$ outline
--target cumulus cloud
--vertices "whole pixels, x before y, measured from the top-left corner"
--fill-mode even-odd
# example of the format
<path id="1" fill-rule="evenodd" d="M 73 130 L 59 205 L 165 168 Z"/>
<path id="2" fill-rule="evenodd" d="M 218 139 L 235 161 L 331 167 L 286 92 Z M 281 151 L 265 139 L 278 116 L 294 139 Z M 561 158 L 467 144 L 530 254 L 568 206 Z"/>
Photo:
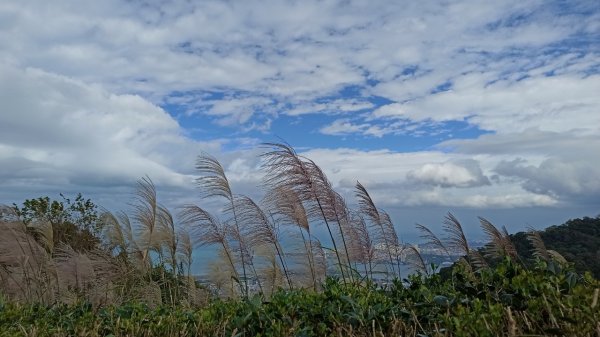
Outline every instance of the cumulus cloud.
<path id="1" fill-rule="evenodd" d="M 362 151 L 342 148 L 343 142 L 326 144 L 303 153 L 322 165 L 334 183 L 350 200 L 355 179 L 361 180 L 385 206 L 438 205 L 456 207 L 525 207 L 561 205 L 597 201 L 598 177 L 595 160 L 600 144 L 598 33 L 600 12 L 593 1 L 557 5 L 551 2 L 517 0 L 489 2 L 466 0 L 447 2 L 390 2 L 378 7 L 367 1 L 190 1 L 150 2 L 112 0 L 87 2 L 33 0 L 0 2 L 0 102 L 0 179 L 4 201 L 14 201 L 7 190 L 30 192 L 70 186 L 74 189 L 114 187 L 113 193 L 146 173 L 182 200 L 191 189 L 195 156 L 202 150 L 218 155 L 241 193 L 255 191 L 260 178 L 256 151 L 238 152 L 239 141 L 224 136 L 254 137 L 258 131 L 267 133 L 282 115 L 296 123 L 303 118 L 315 118 L 307 131 L 343 137 L 350 135 L 380 138 L 389 150 Z M 441 132 L 437 126 L 456 121 L 490 133 L 471 139 L 428 138 L 433 146 L 418 152 L 400 153 L 396 135 L 433 137 Z"/>
<path id="2" fill-rule="evenodd" d="M 486 185 L 490 185 L 490 181 L 483 173 L 477 161 L 473 160 L 463 160 L 458 162 L 436 163 L 432 163 L 426 164 L 416 170 L 412 170 L 407 173 L 407 178 L 420 183 L 444 187 L 472 187 Z"/>
<path id="3" fill-rule="evenodd" d="M 533 193 L 544 195 L 551 195 L 558 199 L 574 199 L 580 202 L 592 203 L 597 204 L 600 200 L 600 168 L 588 162 L 568 162 L 560 160 L 556 158 L 551 158 L 545 160 L 538 165 L 529 165 L 525 159 L 517 159 L 510 161 L 503 161 L 499 163 L 495 170 L 498 174 L 508 177 L 516 178 L 521 182 L 524 189 Z"/>
<path id="4" fill-rule="evenodd" d="M 335 187 L 353 203 L 354 188 L 357 179 L 367 187 L 377 203 L 384 207 L 413 206 L 421 206 L 425 205 L 436 206 L 482 208 L 513 208 L 557 205 L 558 201 L 554 196 L 535 193 L 525 190 L 517 183 L 506 181 L 499 183 L 492 183 L 487 177 L 499 162 L 508 158 L 504 156 L 490 157 L 486 155 L 470 155 L 432 151 L 428 152 L 399 153 L 386 150 L 374 151 L 363 151 L 352 149 L 338 149 L 334 150 L 315 149 L 301 153 L 312 159 L 323 168 Z M 486 163 L 484 168 L 479 163 Z"/>
<path id="5" fill-rule="evenodd" d="M 582 129 L 588 132 L 597 132 L 600 127 L 600 116 L 597 112 L 600 101 L 600 97 L 594 93 L 600 91 L 600 75 L 582 76 L 567 75 L 550 77 L 541 76 L 524 79 L 517 82 L 505 80 L 487 84 L 491 79 L 482 74 L 467 74 L 456 79 L 452 90 L 441 92 L 403 103 L 394 103 L 374 110 L 371 118 L 399 118 L 417 121 L 425 121 L 429 120 L 440 121 L 466 120 L 482 129 L 503 133 L 518 132 L 533 128 L 553 132 L 569 131 L 575 129 Z"/>
<path id="6" fill-rule="evenodd" d="M 589 133 L 583 125 L 582 128 L 566 132 L 559 132 L 541 131 L 537 129 L 528 129 L 520 133 L 494 134 L 483 135 L 476 139 L 466 140 L 455 140 L 445 141 L 437 146 L 443 149 L 474 156 L 487 154 L 500 160 L 496 162 L 495 167 L 491 167 L 488 174 L 492 180 L 504 183 L 513 183 L 518 184 L 526 191 L 537 194 L 550 196 L 564 204 L 597 204 L 600 199 L 600 171 L 596 159 L 600 150 L 600 134 Z M 589 125 L 593 129 L 596 125 Z"/>
<path id="7" fill-rule="evenodd" d="M 194 158 L 201 150 L 218 152 L 221 144 L 217 140 L 204 143 L 193 141 L 184 136 L 178 123 L 162 109 L 138 96 L 112 94 L 98 87 L 36 69 L 20 69 L 7 64 L 0 64 L 0 99 L 3 103 L 0 119 L 0 162 L 3 168 L 0 174 L 0 181 L 5 188 L 2 193 L 2 199 L 9 198 L 6 193 L 23 188 L 45 189 L 98 188 L 129 186 L 137 179 L 146 174 L 164 187 L 185 188 L 192 183 Z"/>
<path id="8" fill-rule="evenodd" d="M 254 99 L 237 101 L 231 109 L 202 109 L 202 104 L 191 111 L 211 116 L 219 125 L 252 124 L 264 114 L 287 113 L 297 115 L 307 112 L 355 111 L 369 108 L 368 100 L 354 104 L 322 103 L 326 99 L 342 94 L 350 86 L 362 97 L 382 97 L 397 104 L 377 111 L 371 117 L 404 116 L 414 121 L 463 119 L 472 116 L 471 121 L 486 129 L 526 127 L 540 117 L 553 130 L 562 125 L 552 122 L 552 116 L 574 110 L 576 121 L 596 102 L 588 95 L 598 87 L 597 79 L 585 77 L 598 68 L 597 49 L 592 46 L 597 30 L 598 9 L 584 2 L 560 6 L 548 2 L 526 1 L 483 2 L 466 0 L 449 3 L 387 3 L 383 7 L 362 1 L 249 1 L 226 3 L 219 1 L 152 3 L 109 0 L 92 5 L 61 1 L 3 2 L 0 6 L 0 42 L 7 58 L 26 67 L 30 66 L 82 80 L 87 83 L 99 83 L 110 92 L 139 94 L 155 103 L 167 102 L 172 93 L 189 97 L 201 93 L 218 93 L 228 102 L 232 96 L 241 93 Z M 270 110 L 256 102 L 257 98 L 270 101 L 278 109 Z M 307 101 L 317 105 L 304 110 Z M 507 111 L 512 118 L 501 119 Z M 44 22 L 44 30 L 39 29 L 39 22 Z"/>

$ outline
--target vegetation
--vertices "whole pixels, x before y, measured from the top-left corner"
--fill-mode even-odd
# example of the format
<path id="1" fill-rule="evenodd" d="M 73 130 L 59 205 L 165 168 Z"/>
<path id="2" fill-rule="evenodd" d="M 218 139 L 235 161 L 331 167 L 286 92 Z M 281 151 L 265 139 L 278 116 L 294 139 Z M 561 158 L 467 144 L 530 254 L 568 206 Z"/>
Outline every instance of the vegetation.
<path id="1" fill-rule="evenodd" d="M 569 220 L 564 224 L 547 228 L 539 233 L 547 248 L 557 252 L 561 255 L 568 261 L 573 263 L 576 270 L 581 273 L 589 271 L 598 279 L 600 279 L 600 215 L 594 218 L 586 217 L 578 219 Z M 531 244 L 527 238 L 527 233 L 520 232 L 511 236 L 511 240 L 514 242 L 518 252 L 524 259 L 530 259 L 532 256 L 532 248 Z"/>
<path id="2" fill-rule="evenodd" d="M 61 194 L 62 200 L 52 200 L 48 197 L 42 197 L 35 199 L 27 199 L 21 207 L 13 203 L 13 210 L 15 214 L 28 228 L 34 236 L 45 235 L 51 235 L 53 247 L 61 244 L 65 244 L 78 251 L 88 251 L 98 247 L 100 243 L 99 235 L 102 230 L 102 222 L 99 221 L 98 208 L 90 199 L 86 199 L 79 193 L 73 201 Z M 52 233 L 42 233 L 46 229 L 51 229 Z"/>
<path id="3" fill-rule="evenodd" d="M 539 232 L 528 233 L 533 252 L 531 260 L 523 260 L 505 229 L 499 229 L 483 218 L 479 220 L 490 242 L 481 252 L 470 247 L 459 220 L 449 213 L 444 222 L 445 236 L 440 238 L 424 226 L 418 226 L 425 240 L 446 254 L 463 256 L 447 274 L 432 273 L 437 267 L 429 264 L 416 247 L 401 245 L 389 214 L 378 208 L 364 186 L 357 182 L 358 209 L 351 210 L 317 165 L 285 144 L 265 144 L 269 148 L 263 157 L 265 196 L 260 202 L 234 192 L 219 161 L 204 153 L 198 160 L 200 197 L 222 201 L 223 217 L 216 216 L 195 203 L 182 206 L 175 215 L 160 203 L 153 182 L 147 177 L 140 180 L 131 213 L 98 214 L 94 204 L 78 195 L 74 203 L 43 198 L 28 200 L 21 207 L 3 208 L 4 219 L 0 224 L 0 336 L 339 336 L 423 335 L 434 336 L 498 335 L 513 336 L 527 334 L 600 336 L 599 282 L 589 274 L 576 273 L 558 253 L 546 248 Z M 210 288 L 198 284 L 191 274 L 193 248 L 210 244 L 219 250 L 219 258 L 211 264 Z M 420 272 L 400 281 L 402 259 L 412 264 Z M 324 245 L 313 235 L 313 226 L 324 226 L 330 238 Z"/>
<path id="4" fill-rule="evenodd" d="M 483 269 L 474 274 L 465 264 L 455 268 L 452 279 L 443 280 L 438 274 L 428 276 L 412 275 L 405 285 L 396 280 L 389 288 L 381 288 L 369 282 L 362 284 L 344 284 L 338 280 L 329 278 L 319 293 L 309 289 L 279 290 L 268 300 L 258 296 L 243 299 L 216 300 L 204 307 L 163 306 L 151 307 L 145 304 L 127 303 L 120 306 L 109 306 L 98 309 L 88 304 L 47 306 L 0 303 L 0 336 L 275 336 L 394 336 L 504 336 L 539 335 L 597 336 L 600 322 L 600 307 L 598 303 L 599 282 L 589 275 L 581 276 L 541 261 L 532 269 L 528 269 L 508 258 L 493 269 Z"/>

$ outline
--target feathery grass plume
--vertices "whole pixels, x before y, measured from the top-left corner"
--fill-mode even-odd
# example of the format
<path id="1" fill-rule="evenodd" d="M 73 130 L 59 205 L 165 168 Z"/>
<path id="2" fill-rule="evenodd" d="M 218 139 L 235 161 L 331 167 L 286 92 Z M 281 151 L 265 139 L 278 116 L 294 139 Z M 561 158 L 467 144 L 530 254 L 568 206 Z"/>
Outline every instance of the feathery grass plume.
<path id="1" fill-rule="evenodd" d="M 186 297 L 182 299 L 182 305 L 189 308 L 196 308 L 194 309 L 205 307 L 209 304 L 213 296 L 210 291 L 206 288 L 197 286 L 197 282 L 193 276 L 187 276 L 182 279 L 186 290 Z"/>
<path id="2" fill-rule="evenodd" d="M 553 260 L 563 265 L 568 263 L 568 262 L 565 257 L 558 252 L 554 250 L 548 250 L 548 253 L 552 260 Z"/>
<path id="3" fill-rule="evenodd" d="M 284 222 L 297 226 L 303 229 L 309 234 L 311 230 L 306 211 L 302 202 L 294 191 L 285 187 L 276 187 L 276 188 L 268 190 L 262 202 L 267 206 L 268 211 L 275 216 L 282 217 Z"/>
<path id="4" fill-rule="evenodd" d="M 301 201 L 293 190 L 283 187 L 276 187 L 276 188 L 268 190 L 262 202 L 266 205 L 268 211 L 273 218 L 273 222 L 277 222 L 294 226 L 298 228 L 301 235 L 305 253 L 307 260 L 313 286 L 316 291 L 318 284 L 314 266 L 314 260 L 311 236 L 311 229 L 304 206 Z M 307 232 L 307 238 L 304 232 Z"/>
<path id="5" fill-rule="evenodd" d="M 320 286 L 324 281 L 327 273 L 327 256 L 323 247 L 320 241 L 316 237 L 311 239 L 312 242 L 310 246 L 313 249 L 311 254 L 314 258 L 314 264 L 313 264 L 318 285 Z"/>
<path id="6" fill-rule="evenodd" d="M 119 212 L 115 215 L 109 212 L 104 212 L 100 217 L 100 221 L 102 221 L 104 230 L 104 237 L 106 241 L 107 248 L 114 253 L 117 248 L 119 251 L 118 256 L 121 262 L 123 262 L 129 268 L 133 267 L 142 270 L 146 268 L 142 251 L 139 247 L 135 238 L 131 222 L 127 214 L 123 212 Z"/>
<path id="7" fill-rule="evenodd" d="M 155 238 L 157 230 L 160 214 L 160 208 L 157 199 L 156 189 L 153 183 L 149 177 L 145 177 L 138 181 L 138 186 L 136 192 L 136 200 L 133 205 L 134 211 L 134 219 L 138 225 L 138 236 L 139 240 L 138 244 L 142 253 L 142 260 L 145 267 L 150 267 L 151 263 L 149 255 L 149 252 L 153 250 L 160 254 L 160 242 Z"/>
<path id="8" fill-rule="evenodd" d="M 178 274 L 178 263 L 177 254 L 179 242 L 179 238 L 176 231 L 174 219 L 169 210 L 159 205 L 160 211 L 158 231 L 159 242 L 161 243 L 160 250 L 166 250 L 166 265 L 170 265 L 170 272 L 177 277 Z M 165 273 L 165 269 L 161 267 L 161 276 L 163 280 L 163 283 L 167 285 L 167 292 L 170 300 L 169 304 L 174 305 L 177 298 L 179 298 L 179 291 L 178 286 L 174 286 L 173 282 L 166 282 L 167 275 Z"/>
<path id="9" fill-rule="evenodd" d="M 373 237 L 377 245 L 383 245 L 384 249 L 388 256 L 390 264 L 392 268 L 392 273 L 396 274 L 395 265 L 397 261 L 395 261 L 393 252 L 395 244 L 397 240 L 396 230 L 394 228 L 390 218 L 383 219 L 382 215 L 366 188 L 357 180 L 354 194 L 358 200 L 359 211 L 367 217 L 371 223 L 371 226 L 374 227 L 376 233 L 379 234 Z"/>
<path id="10" fill-rule="evenodd" d="M 232 212 L 233 217 L 234 230 L 231 232 L 239 234 L 243 232 L 238 221 L 236 210 L 234 203 L 234 196 L 224 169 L 218 160 L 206 153 L 202 153 L 198 158 L 196 164 L 196 169 L 203 175 L 196 180 L 197 184 L 201 189 L 204 198 L 215 197 L 223 197 L 229 201 L 228 209 Z M 238 244 L 238 249 L 241 260 L 243 283 L 244 289 L 243 294 L 247 295 L 248 286 L 247 282 L 246 263 L 246 254 L 247 248 L 241 235 L 233 235 Z"/>
<path id="11" fill-rule="evenodd" d="M 250 291 L 248 284 L 249 276 L 248 278 L 249 273 L 252 273 L 254 278 L 258 284 L 259 292 L 262 293 L 262 287 L 261 276 L 259 275 L 255 265 L 255 259 L 254 248 L 248 242 L 247 233 L 249 229 L 245 227 L 245 223 L 241 221 L 237 203 L 236 201 L 239 196 L 234 196 L 234 202 L 225 206 L 224 212 L 227 214 L 234 214 L 234 217 L 227 220 L 225 227 L 228 238 L 234 242 L 238 242 L 238 250 L 233 252 L 239 256 L 239 261 L 245 261 L 246 269 L 246 277 L 242 280 L 244 288 L 243 296 L 248 296 Z"/>
<path id="12" fill-rule="evenodd" d="M 100 215 L 100 220 L 103 224 L 104 231 L 103 235 L 106 242 L 107 247 L 109 251 L 114 252 L 117 248 L 120 254 L 128 254 L 128 243 L 125 237 L 123 229 L 119 221 L 116 216 L 109 212 L 105 212 Z"/>
<path id="13" fill-rule="evenodd" d="M 559 253 L 553 250 L 547 249 L 545 245 L 539 232 L 533 228 L 529 226 L 527 233 L 527 237 L 528 241 L 532 244 L 533 248 L 533 256 L 541 259 L 547 262 L 553 260 L 563 264 L 567 263 L 567 260 Z"/>
<path id="14" fill-rule="evenodd" d="M 338 233 L 343 245 L 343 258 L 340 264 L 340 270 L 344 279 L 344 269 L 351 269 L 348 258 L 349 254 L 348 245 L 346 238 L 346 234 L 349 225 L 348 210 L 344 198 L 334 190 L 330 182 L 320 167 L 312 160 L 305 158 L 306 167 L 313 178 L 315 190 L 317 193 L 317 200 L 321 200 L 320 204 L 314 208 L 314 213 L 317 217 L 321 215 L 330 223 L 337 224 Z M 347 272 L 346 275 L 352 281 L 353 277 L 352 273 Z M 309 207 L 309 214 L 311 213 Z M 340 256 L 339 252 L 337 255 Z"/>
<path id="15" fill-rule="evenodd" d="M 365 220 L 360 214 L 351 214 L 350 224 L 348 233 L 350 245 L 350 261 L 361 264 L 364 266 L 365 277 L 373 278 L 373 264 L 375 256 L 375 248 Z"/>
<path id="16" fill-rule="evenodd" d="M 172 271 L 174 275 L 177 275 L 178 262 L 177 255 L 179 239 L 175 226 L 174 218 L 170 212 L 167 208 L 161 206 L 160 209 L 159 234 L 162 243 L 167 252 L 167 264 L 170 265 Z"/>
<path id="17" fill-rule="evenodd" d="M 1 204 L 0 205 L 0 222 L 7 222 L 16 221 L 20 218 L 19 217 L 17 210 L 14 205 L 13 207 L 7 205 Z"/>
<path id="18" fill-rule="evenodd" d="M 327 182 L 329 186 L 325 188 L 328 192 L 325 194 L 331 201 L 325 203 L 327 204 L 331 203 L 333 207 L 331 207 L 328 211 L 331 217 L 331 222 L 337 224 L 336 228 L 338 237 L 341 238 L 344 249 L 342 256 L 342 260 L 343 264 L 339 266 L 340 271 L 348 276 L 351 281 L 354 277 L 354 272 L 351 263 L 349 246 L 350 248 L 352 244 L 350 235 L 351 227 L 351 217 L 349 209 L 343 197 L 331 188 L 331 185 Z"/>
<path id="19" fill-rule="evenodd" d="M 85 296 L 86 293 L 91 287 L 96 278 L 92 262 L 87 255 L 76 251 L 67 245 L 62 245 L 57 248 L 55 260 L 56 260 L 58 273 L 61 285 L 66 286 L 67 289 L 71 290 L 80 295 Z"/>
<path id="20" fill-rule="evenodd" d="M 0 222 L 0 268 L 3 281 L 0 285 L 0 290 L 9 298 L 19 302 L 52 304 L 54 300 L 56 281 L 56 273 L 50 256 L 46 250 L 28 233 L 26 225 L 20 221 L 12 221 L 10 222 Z"/>
<path id="21" fill-rule="evenodd" d="M 27 225 L 28 229 L 31 229 L 35 235 L 34 237 L 38 243 L 44 247 L 49 255 L 52 256 L 54 252 L 54 232 L 52 224 L 48 221 L 33 221 Z"/>
<path id="22" fill-rule="evenodd" d="M 415 246 L 410 245 L 406 248 L 408 251 L 407 257 L 407 261 L 415 270 L 420 271 L 426 274 L 427 275 L 429 274 L 429 270 L 425 261 L 422 255 L 419 251 Z"/>
<path id="23" fill-rule="evenodd" d="M 143 284 L 141 284 L 139 288 L 140 292 L 137 295 L 138 299 L 145 304 L 150 308 L 153 309 L 160 307 L 163 303 L 162 298 L 162 293 L 160 285 L 154 281 L 150 281 L 146 280 Z"/>
<path id="24" fill-rule="evenodd" d="M 545 261 L 550 261 L 550 256 L 546 247 L 543 241 L 539 232 L 533 228 L 529 226 L 527 233 L 527 237 L 528 241 L 532 244 L 533 248 L 533 256 L 541 259 Z"/>
<path id="25" fill-rule="evenodd" d="M 265 143 L 264 146 L 272 150 L 262 155 L 263 161 L 263 167 L 266 171 L 264 182 L 269 188 L 285 188 L 294 191 L 302 203 L 306 203 L 306 209 L 308 217 L 317 219 L 321 218 L 324 222 L 328 231 L 339 266 L 343 266 L 342 260 L 332 229 L 332 225 L 335 220 L 336 198 L 333 197 L 332 189 L 330 184 L 318 166 L 313 162 L 305 158 L 300 158 L 292 147 L 286 144 L 274 143 Z M 346 281 L 346 276 L 342 268 L 342 278 Z"/>
<path id="26" fill-rule="evenodd" d="M 233 298 L 243 293 L 237 292 L 236 289 L 243 291 L 244 289 L 240 287 L 240 282 L 238 274 L 230 262 L 230 255 L 222 246 L 218 251 L 218 254 L 216 259 L 210 262 L 209 267 L 210 272 L 206 275 L 210 281 L 210 283 L 216 287 L 217 296 L 224 298 Z"/>
<path id="27" fill-rule="evenodd" d="M 420 238 L 421 238 L 426 241 L 426 244 L 428 244 L 438 248 L 439 249 L 447 256 L 450 256 L 450 253 L 445 246 L 439 237 L 432 232 L 429 228 L 425 226 L 420 224 L 416 224 L 416 227 L 419 231 L 421 233 Z"/>
<path id="28" fill-rule="evenodd" d="M 489 267 L 489 265 L 483 255 L 477 250 L 472 249 L 468 255 L 468 259 L 467 263 L 469 263 L 472 265 L 473 269 L 478 270 L 480 269 Z"/>
<path id="29" fill-rule="evenodd" d="M 96 249 L 85 253 L 90 260 L 96 276 L 90 296 L 90 302 L 96 305 L 105 305 L 123 303 L 122 298 L 120 298 L 119 285 L 123 284 L 135 270 L 132 270 L 130 265 L 121 259 L 117 259 L 106 250 Z"/>
<path id="30" fill-rule="evenodd" d="M 465 235 L 461 224 L 457 218 L 451 213 L 448 213 L 444 219 L 443 223 L 443 227 L 448 236 L 447 235 L 447 239 L 446 247 L 459 254 L 463 256 L 468 256 L 471 250 Z"/>
<path id="31" fill-rule="evenodd" d="M 498 230 L 494 225 L 485 218 L 479 217 L 479 219 L 481 226 L 489 241 L 485 248 L 486 257 L 493 258 L 500 258 L 507 256 L 514 260 L 518 258 L 516 249 L 512 243 L 509 235 L 505 227 L 503 227 L 502 231 Z"/>
<path id="32" fill-rule="evenodd" d="M 444 231 L 447 233 L 446 246 L 450 250 L 461 255 L 467 259 L 467 261 L 471 266 L 479 269 L 487 266 L 487 263 L 482 255 L 476 250 L 472 250 L 469 245 L 461 224 L 457 218 L 452 213 L 448 213 L 445 218 L 443 224 Z"/>
<path id="33" fill-rule="evenodd" d="M 179 239 L 179 243 L 177 251 L 178 256 L 179 256 L 178 260 L 185 266 L 185 271 L 188 277 L 191 276 L 191 267 L 193 260 L 193 249 L 194 249 L 189 229 L 184 226 L 178 233 Z"/>
<path id="34" fill-rule="evenodd" d="M 397 232 L 389 214 L 385 211 L 381 211 L 380 214 L 382 223 L 387 240 L 390 245 L 390 251 L 391 249 L 393 260 L 394 258 L 396 262 L 396 266 L 397 276 L 401 279 L 401 270 L 400 266 L 401 262 L 401 256 L 403 248 L 400 243 Z"/>
<path id="35" fill-rule="evenodd" d="M 98 250 L 89 251 L 84 253 L 78 252 L 65 244 L 57 248 L 56 258 L 55 258 L 59 281 L 62 287 L 61 297 L 74 300 L 81 299 L 92 304 L 97 307 L 102 305 L 113 304 L 116 302 L 115 283 L 119 282 L 127 272 L 127 268 L 118 263 L 118 261 L 104 251 Z"/>
<path id="36" fill-rule="evenodd" d="M 250 198 L 246 196 L 240 195 L 235 198 L 236 205 L 238 209 L 238 216 L 239 220 L 244 226 L 248 240 L 249 247 L 257 247 L 265 245 L 272 247 L 278 258 L 281 267 L 283 271 L 289 287 L 293 288 L 286 264 L 284 253 L 280 243 L 279 233 L 273 222 L 269 218 L 265 212 Z"/>
<path id="37" fill-rule="evenodd" d="M 235 266 L 233 255 L 226 236 L 227 229 L 225 227 L 222 223 L 208 212 L 201 208 L 195 205 L 185 205 L 181 210 L 180 215 L 182 223 L 188 227 L 192 236 L 194 237 L 194 243 L 201 246 L 210 245 L 220 245 L 222 253 L 230 267 L 232 272 L 232 276 L 239 280 L 239 275 Z"/>
<path id="38" fill-rule="evenodd" d="M 249 270 L 253 274 L 258 286 L 259 293 L 263 293 L 262 281 L 255 264 L 255 253 L 254 248 L 256 247 L 251 247 L 246 241 L 245 233 L 240 232 L 239 230 L 242 226 L 236 226 L 230 223 L 226 224 L 227 232 L 233 240 L 239 242 L 243 242 L 243 244 L 239 246 L 240 250 L 239 252 L 240 260 L 244 260 Z M 245 285 L 245 289 L 244 296 L 248 296 L 250 292 L 250 287 L 249 289 L 248 282 L 249 278 L 244 278 L 243 283 Z"/>
<path id="39" fill-rule="evenodd" d="M 277 260 L 275 252 L 270 245 L 264 244 L 262 246 L 258 246 L 256 250 L 257 255 L 263 258 L 265 262 L 260 269 L 260 273 L 264 276 L 264 281 L 263 294 L 267 299 L 271 297 L 274 292 L 278 289 L 283 287 L 287 281 L 289 287 L 289 280 L 288 275 L 285 274 Z"/>
<path id="40" fill-rule="evenodd" d="M 390 265 L 394 274 L 396 274 L 395 267 L 394 268 L 395 263 L 392 252 L 392 242 L 390 242 L 389 229 L 384 228 L 384 224 L 382 219 L 381 214 L 375 204 L 367 190 L 358 180 L 355 187 L 355 195 L 358 200 L 359 210 L 370 222 L 372 227 L 374 227 L 375 231 L 378 235 L 373 236 L 376 244 L 383 246 L 388 256 Z"/>

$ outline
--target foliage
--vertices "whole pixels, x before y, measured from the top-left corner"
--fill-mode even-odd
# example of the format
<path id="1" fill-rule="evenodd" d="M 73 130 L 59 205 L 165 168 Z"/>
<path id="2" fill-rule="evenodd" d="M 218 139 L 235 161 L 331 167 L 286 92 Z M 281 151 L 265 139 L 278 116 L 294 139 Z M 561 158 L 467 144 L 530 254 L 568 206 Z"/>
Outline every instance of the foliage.
<path id="1" fill-rule="evenodd" d="M 574 263 L 575 268 L 578 272 L 582 273 L 589 270 L 595 277 L 600 279 L 600 216 L 593 218 L 587 217 L 570 220 L 561 225 L 549 227 L 539 233 L 547 249 L 556 251 L 562 255 L 568 261 Z M 533 247 L 527 238 L 527 234 L 522 232 L 511 235 L 511 239 L 514 243 L 520 256 L 529 260 L 532 256 L 532 251 Z"/>
<path id="2" fill-rule="evenodd" d="M 215 300 L 206 307 L 196 308 L 158 306 L 151 308 L 143 304 L 128 303 L 123 305 L 98 308 L 82 303 L 70 306 L 62 305 L 52 307 L 0 303 L 0 336 L 70 336 L 75 335 L 98 336 L 330 336 L 336 335 L 359 336 L 393 335 L 420 336 L 475 336 L 562 335 L 595 336 L 600 328 L 600 306 L 597 301 L 600 283 L 588 274 L 581 276 L 568 269 L 554 268 L 539 259 L 531 270 L 506 258 L 494 268 L 487 268 L 474 273 L 458 263 L 452 273 L 452 279 L 445 280 L 436 274 L 429 276 L 413 275 L 403 282 L 396 280 L 391 286 L 382 288 L 370 282 L 349 284 L 328 277 L 321 292 L 305 289 L 279 290 L 267 301 L 259 296 L 239 299 Z"/>
<path id="3" fill-rule="evenodd" d="M 52 200 L 47 196 L 34 199 L 28 199 L 23 202 L 22 207 L 13 203 L 13 207 L 16 214 L 23 222 L 31 228 L 34 228 L 36 224 L 48 222 L 53 230 L 53 245 L 58 246 L 61 244 L 68 245 L 77 251 L 88 251 L 98 247 L 100 243 L 100 236 L 102 229 L 102 224 L 99 220 L 98 207 L 90 199 L 86 199 L 79 193 L 73 201 L 61 194 L 62 200 Z"/>

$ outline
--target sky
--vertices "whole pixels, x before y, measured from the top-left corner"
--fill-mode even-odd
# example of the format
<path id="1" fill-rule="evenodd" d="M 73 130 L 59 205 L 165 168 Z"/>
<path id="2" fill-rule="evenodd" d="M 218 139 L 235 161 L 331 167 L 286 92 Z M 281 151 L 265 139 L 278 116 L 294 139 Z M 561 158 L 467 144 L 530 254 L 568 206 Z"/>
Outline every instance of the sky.
<path id="1" fill-rule="evenodd" d="M 0 2 L 0 203 L 9 204 L 44 195 L 81 193 L 110 210 L 128 210 L 136 180 L 147 175 L 156 183 L 160 200 L 169 207 L 204 203 L 195 185 L 195 160 L 202 151 L 221 160 L 235 192 L 261 198 L 260 143 L 284 140 L 322 167 L 336 189 L 353 205 L 356 180 L 366 186 L 376 203 L 390 213 L 404 239 L 415 238 L 415 222 L 438 228 L 449 210 L 462 220 L 466 230 L 477 237 L 477 215 L 515 232 L 530 226 L 541 228 L 573 218 L 600 215 L 600 3 L 596 1 L 470 1 L 354 1 L 285 1 L 31 0 L 5 0 Z"/>

